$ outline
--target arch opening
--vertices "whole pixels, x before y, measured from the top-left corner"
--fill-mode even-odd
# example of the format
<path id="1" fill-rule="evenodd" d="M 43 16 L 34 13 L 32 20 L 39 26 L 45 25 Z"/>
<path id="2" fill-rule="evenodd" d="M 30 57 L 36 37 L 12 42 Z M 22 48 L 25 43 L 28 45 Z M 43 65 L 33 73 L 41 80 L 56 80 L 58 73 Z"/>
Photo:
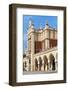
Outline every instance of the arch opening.
<path id="1" fill-rule="evenodd" d="M 50 66 L 51 70 L 55 70 L 56 66 L 55 68 L 55 58 L 53 54 L 50 54 L 49 58 L 50 62 Z"/>
<path id="2" fill-rule="evenodd" d="M 36 58 L 35 59 L 35 71 L 39 70 L 38 69 L 38 62 Z"/>
<path id="3" fill-rule="evenodd" d="M 42 65 L 42 59 L 43 58 L 39 57 L 39 71 L 41 71 Z"/>
<path id="4" fill-rule="evenodd" d="M 48 69 L 48 59 L 46 55 L 44 57 L 43 55 L 44 65 L 44 70 L 47 71 Z"/>

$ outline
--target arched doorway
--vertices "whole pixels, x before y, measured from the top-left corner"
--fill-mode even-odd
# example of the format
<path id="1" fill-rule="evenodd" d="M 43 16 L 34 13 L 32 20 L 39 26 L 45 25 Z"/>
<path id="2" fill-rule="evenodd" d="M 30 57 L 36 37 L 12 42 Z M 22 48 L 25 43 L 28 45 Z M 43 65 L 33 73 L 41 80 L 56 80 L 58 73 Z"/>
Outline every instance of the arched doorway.
<path id="1" fill-rule="evenodd" d="M 44 57 L 43 55 L 44 65 L 44 70 L 47 71 L 48 69 L 48 60 L 46 54 Z"/>
<path id="2" fill-rule="evenodd" d="M 39 57 L 39 71 L 41 71 L 42 63 L 42 59 L 43 58 Z"/>
<path id="3" fill-rule="evenodd" d="M 38 62 L 36 58 L 35 59 L 35 71 L 39 70 L 38 69 Z"/>
<path id="4" fill-rule="evenodd" d="M 51 70 L 55 70 L 55 56 L 54 58 L 53 54 L 50 54 L 49 58 L 50 62 L 50 66 Z"/>

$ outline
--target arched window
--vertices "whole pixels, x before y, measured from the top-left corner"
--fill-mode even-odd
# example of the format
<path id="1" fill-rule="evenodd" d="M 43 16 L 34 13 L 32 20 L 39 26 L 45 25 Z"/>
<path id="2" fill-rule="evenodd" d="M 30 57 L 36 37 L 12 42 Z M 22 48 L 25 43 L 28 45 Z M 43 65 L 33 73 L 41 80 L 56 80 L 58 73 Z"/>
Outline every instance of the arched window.
<path id="1" fill-rule="evenodd" d="M 55 58 L 53 54 L 50 54 L 49 58 L 50 62 L 50 67 L 52 67 L 52 70 L 55 70 Z"/>

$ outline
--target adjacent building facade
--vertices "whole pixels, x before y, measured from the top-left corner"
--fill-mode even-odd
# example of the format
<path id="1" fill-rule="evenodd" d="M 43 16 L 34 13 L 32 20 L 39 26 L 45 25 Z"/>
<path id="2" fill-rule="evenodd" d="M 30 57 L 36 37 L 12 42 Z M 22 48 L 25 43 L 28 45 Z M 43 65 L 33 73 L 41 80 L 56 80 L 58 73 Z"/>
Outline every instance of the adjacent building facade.
<path id="1" fill-rule="evenodd" d="M 46 23 L 44 28 L 39 27 L 41 28 L 37 29 L 35 29 L 34 26 L 33 22 L 32 21 L 32 20 L 29 21 L 28 36 L 28 48 L 26 53 L 23 58 L 23 70 L 26 71 L 47 71 L 45 72 L 57 71 L 57 62 L 58 64 L 57 57 L 58 57 L 57 54 L 57 30 L 51 27 L 51 25 L 50 27 L 48 23 Z"/>

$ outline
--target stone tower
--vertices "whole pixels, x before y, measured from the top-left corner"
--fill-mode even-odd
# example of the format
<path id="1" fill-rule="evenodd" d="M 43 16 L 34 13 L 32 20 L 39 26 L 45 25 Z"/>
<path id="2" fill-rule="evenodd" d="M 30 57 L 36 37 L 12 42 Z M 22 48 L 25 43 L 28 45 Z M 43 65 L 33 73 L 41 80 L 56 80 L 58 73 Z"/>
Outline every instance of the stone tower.
<path id="1" fill-rule="evenodd" d="M 45 33 L 45 49 L 48 49 L 49 47 L 49 37 L 50 39 L 49 34 L 49 30 L 50 32 L 49 27 L 48 20 L 45 25 L 45 29 L 44 27 Z"/>
<path id="2" fill-rule="evenodd" d="M 30 19 L 29 22 L 28 35 L 28 49 L 31 62 L 31 71 L 33 71 L 34 66 L 33 65 L 33 61 L 34 49 L 34 25 L 32 19 Z"/>

